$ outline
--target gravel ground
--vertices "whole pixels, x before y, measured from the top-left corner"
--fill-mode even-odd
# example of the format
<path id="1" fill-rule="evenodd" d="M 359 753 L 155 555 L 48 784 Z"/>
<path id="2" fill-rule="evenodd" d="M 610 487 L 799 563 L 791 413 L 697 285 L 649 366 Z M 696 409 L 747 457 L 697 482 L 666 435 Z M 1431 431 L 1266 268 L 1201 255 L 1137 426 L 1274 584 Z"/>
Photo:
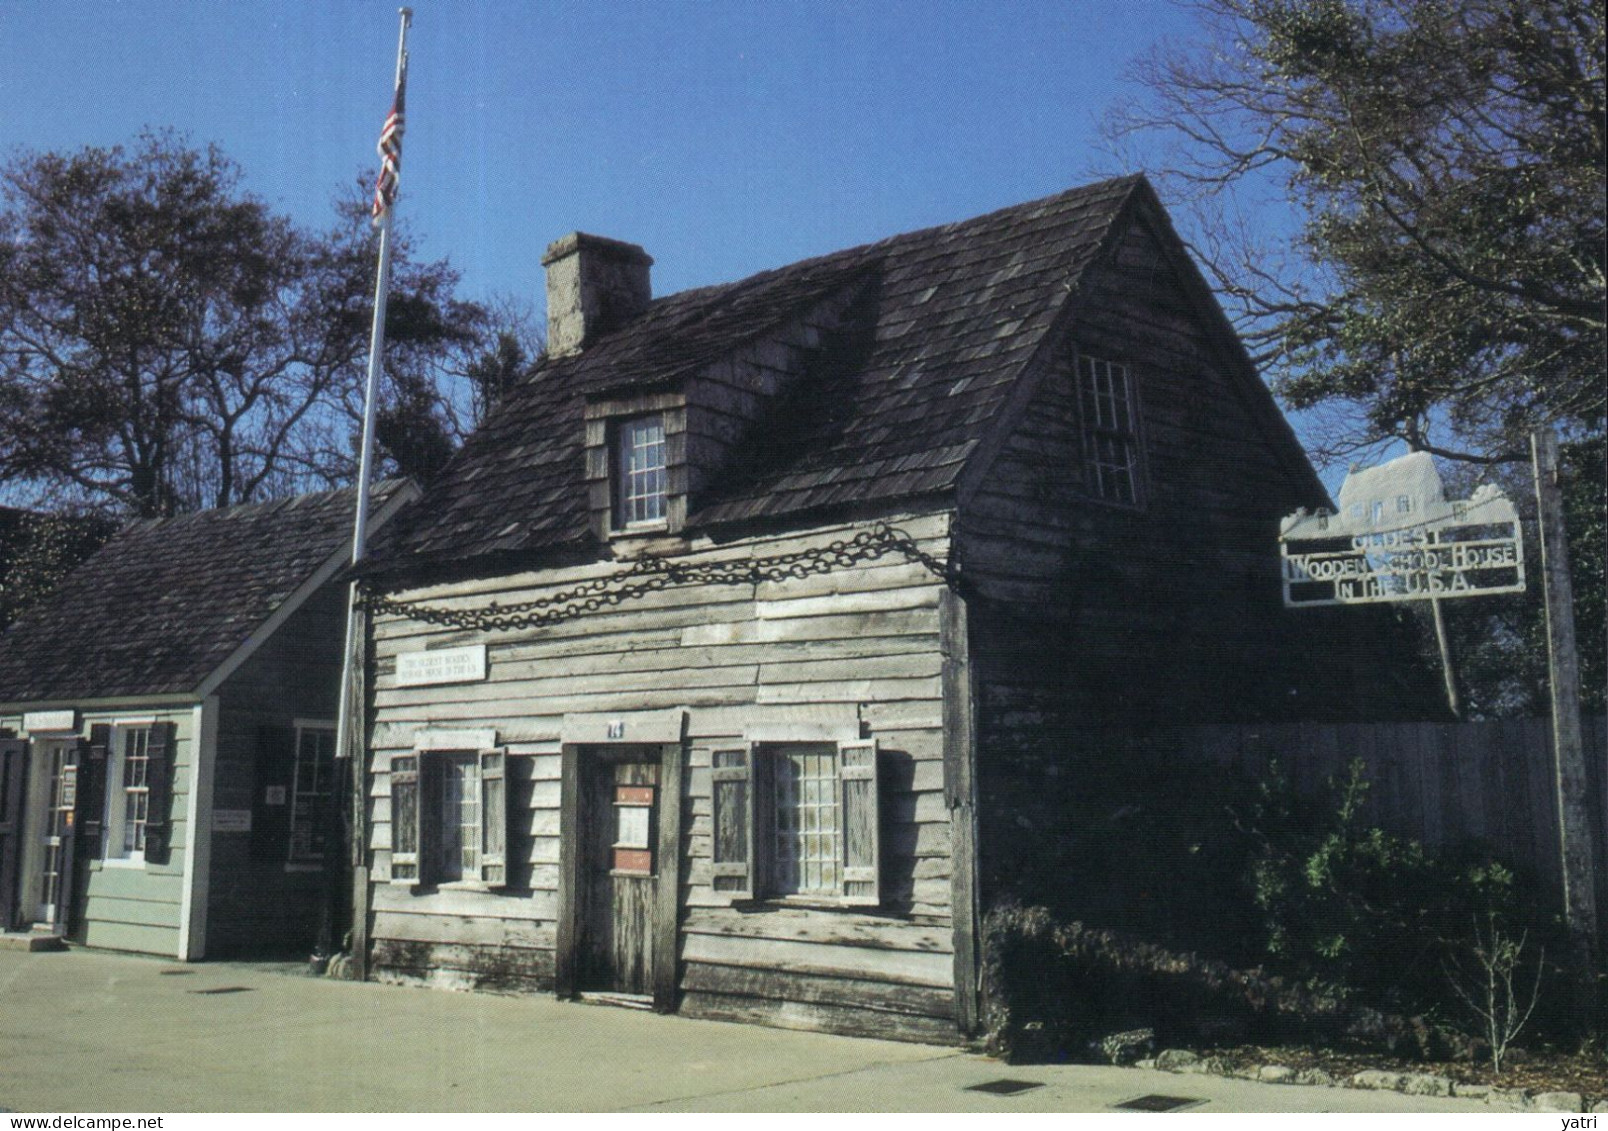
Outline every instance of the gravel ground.
<path id="1" fill-rule="evenodd" d="M 1535 1093 L 1562 1091 L 1583 1094 L 1588 1112 L 1594 1103 L 1608 1099 L 1608 1053 L 1595 1050 L 1568 1052 L 1552 1049 L 1511 1049 L 1501 1074 L 1493 1073 L 1488 1062 L 1446 1062 L 1396 1061 L 1373 1054 L 1353 1054 L 1313 1048 L 1243 1046 L 1225 1049 L 1203 1050 L 1203 1054 L 1217 1057 L 1238 1068 L 1271 1063 L 1299 1069 L 1320 1069 L 1339 1079 L 1348 1079 L 1355 1073 L 1370 1069 L 1441 1075 L 1464 1084 L 1483 1084 Z"/>

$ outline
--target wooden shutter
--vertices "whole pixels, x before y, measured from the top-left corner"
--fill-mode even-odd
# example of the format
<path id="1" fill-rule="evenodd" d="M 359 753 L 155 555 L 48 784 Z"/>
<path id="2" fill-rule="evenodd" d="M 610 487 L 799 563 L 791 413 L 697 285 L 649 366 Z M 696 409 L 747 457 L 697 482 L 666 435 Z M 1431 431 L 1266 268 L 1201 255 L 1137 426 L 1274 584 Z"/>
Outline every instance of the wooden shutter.
<path id="1" fill-rule="evenodd" d="M 507 883 L 507 842 L 508 812 L 507 757 L 504 747 L 479 751 L 481 839 L 480 864 L 480 881 L 490 886 L 501 887 Z"/>
<path id="2" fill-rule="evenodd" d="M 843 861 L 842 878 L 844 899 L 852 903 L 874 905 L 880 902 L 880 831 L 878 785 L 878 746 L 876 740 L 839 743 L 838 748 L 841 801 Z"/>
<path id="3" fill-rule="evenodd" d="M 100 858 L 104 851 L 103 829 L 106 812 L 106 789 L 111 758 L 112 727 L 108 724 L 92 724 L 88 741 L 80 743 L 76 828 L 77 854 L 82 858 Z"/>
<path id="4" fill-rule="evenodd" d="M 28 743 L 8 737 L 0 740 L 0 931 L 15 929 L 18 900 L 18 865 L 21 854 L 24 772 Z"/>
<path id="5" fill-rule="evenodd" d="M 151 726 L 148 748 L 148 814 L 145 835 L 144 858 L 147 864 L 167 864 L 170 855 L 172 828 L 171 814 L 173 787 L 176 725 L 172 722 L 158 722 Z"/>
<path id="6" fill-rule="evenodd" d="M 420 882 L 420 806 L 419 755 L 394 755 L 390 763 L 391 820 L 391 882 L 411 885 Z"/>
<path id="7" fill-rule="evenodd" d="M 754 772 L 755 748 L 752 744 L 712 749 L 712 884 L 714 891 L 736 897 L 752 898 L 755 892 L 755 853 Z"/>

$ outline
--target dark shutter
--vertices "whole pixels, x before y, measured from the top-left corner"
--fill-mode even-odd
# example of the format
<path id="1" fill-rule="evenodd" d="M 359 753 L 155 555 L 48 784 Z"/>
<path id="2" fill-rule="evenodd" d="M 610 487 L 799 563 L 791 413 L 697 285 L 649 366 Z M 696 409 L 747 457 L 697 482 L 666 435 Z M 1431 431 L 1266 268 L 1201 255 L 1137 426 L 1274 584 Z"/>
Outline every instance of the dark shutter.
<path id="1" fill-rule="evenodd" d="M 499 748 L 479 751 L 482 840 L 480 856 L 480 881 L 490 886 L 499 887 L 506 885 L 507 865 L 508 790 L 506 776 L 506 751 Z"/>
<path id="2" fill-rule="evenodd" d="M 148 812 L 145 833 L 144 859 L 148 865 L 164 865 L 169 862 L 172 834 L 172 814 L 176 724 L 172 722 L 158 722 L 151 726 L 148 747 Z"/>
<path id="3" fill-rule="evenodd" d="M 754 746 L 744 745 L 712 750 L 712 885 L 715 892 L 751 899 L 755 888 Z"/>
<path id="4" fill-rule="evenodd" d="M 420 806 L 419 755 L 396 755 L 390 761 L 391 839 L 390 882 L 413 885 L 420 881 Z"/>
<path id="5" fill-rule="evenodd" d="M 104 851 L 103 829 L 106 812 L 106 789 L 111 755 L 112 727 L 108 724 L 92 724 L 87 742 L 81 742 L 78 775 L 78 791 L 75 826 L 78 856 L 82 859 L 100 858 Z"/>
<path id="6" fill-rule="evenodd" d="M 254 862 L 265 864 L 283 863 L 288 859 L 291 815 L 293 803 L 295 745 L 298 735 L 293 727 L 265 725 L 258 727 L 252 810 L 251 856 Z"/>
<path id="7" fill-rule="evenodd" d="M 18 869 L 21 847 L 24 782 L 24 770 L 28 747 L 27 742 L 7 737 L 0 740 L 0 930 L 15 929 L 18 900 Z"/>
<path id="8" fill-rule="evenodd" d="M 857 904 L 876 905 L 880 899 L 879 819 L 877 742 L 873 740 L 839 743 L 839 773 L 841 789 L 843 834 L 843 895 L 846 900 Z"/>

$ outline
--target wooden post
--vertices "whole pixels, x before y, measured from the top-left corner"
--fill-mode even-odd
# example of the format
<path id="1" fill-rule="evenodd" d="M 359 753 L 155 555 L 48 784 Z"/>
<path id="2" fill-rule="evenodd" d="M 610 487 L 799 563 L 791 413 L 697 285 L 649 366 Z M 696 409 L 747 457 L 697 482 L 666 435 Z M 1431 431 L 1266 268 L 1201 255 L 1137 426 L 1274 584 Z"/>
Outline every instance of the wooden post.
<path id="1" fill-rule="evenodd" d="M 342 712 L 336 739 L 350 769 L 351 793 L 348 800 L 348 823 L 351 878 L 352 919 L 349 943 L 350 974 L 354 980 L 367 981 L 369 968 L 370 855 L 368 811 L 369 771 L 367 673 L 368 615 L 357 606 L 358 593 L 355 581 L 348 592 L 348 629 L 342 687 Z"/>
<path id="2" fill-rule="evenodd" d="M 656 1012 L 676 1013 L 679 987 L 678 951 L 681 898 L 681 827 L 683 796 L 683 765 L 686 758 L 686 718 L 684 714 L 681 740 L 661 746 L 659 793 L 658 887 L 654 916 L 652 992 Z"/>
<path id="3" fill-rule="evenodd" d="M 957 1028 L 965 1035 L 975 1034 L 983 1025 L 979 978 L 982 960 L 980 894 L 978 890 L 978 829 L 976 767 L 975 673 L 970 656 L 967 605 L 957 592 L 946 589 L 939 597 L 940 639 L 944 714 L 945 796 L 951 819 L 952 855 L 953 970 Z"/>
<path id="4" fill-rule="evenodd" d="M 1554 755 L 1560 838 L 1563 896 L 1575 972 L 1588 996 L 1594 979 L 1593 955 L 1597 942 L 1593 849 L 1586 798 L 1587 786 L 1580 713 L 1578 660 L 1573 619 L 1573 598 L 1562 510 L 1557 439 L 1550 427 L 1531 433 L 1539 517 L 1548 639 Z M 1589 1009 L 1589 998 L 1577 1004 Z"/>

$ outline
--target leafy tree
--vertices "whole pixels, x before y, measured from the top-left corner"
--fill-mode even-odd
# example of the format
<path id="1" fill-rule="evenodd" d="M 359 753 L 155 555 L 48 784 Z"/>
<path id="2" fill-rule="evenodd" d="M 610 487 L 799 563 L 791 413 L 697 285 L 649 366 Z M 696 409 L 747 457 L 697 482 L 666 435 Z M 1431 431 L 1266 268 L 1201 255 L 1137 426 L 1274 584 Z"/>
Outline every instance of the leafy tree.
<path id="1" fill-rule="evenodd" d="M 1202 0 L 1209 37 L 1199 46 L 1162 49 L 1138 69 L 1148 97 L 1125 104 L 1110 122 L 1114 139 L 1165 139 L 1166 187 L 1195 206 L 1196 246 L 1258 356 L 1293 407 L 1340 407 L 1328 455 L 1391 439 L 1445 456 L 1484 461 L 1522 461 L 1528 429 L 1554 422 L 1568 435 L 1601 433 L 1604 415 L 1604 37 L 1602 9 L 1590 0 Z M 1246 218 L 1278 196 L 1292 203 L 1299 230 L 1293 257 L 1278 253 L 1279 234 Z"/>
<path id="2" fill-rule="evenodd" d="M 51 593 L 74 567 L 100 547 L 116 530 L 116 523 L 98 514 L 42 514 L 0 507 L 0 632 L 35 604 Z"/>
<path id="3" fill-rule="evenodd" d="M 1526 529 L 1526 575 L 1530 583 L 1523 593 L 1443 602 L 1451 652 L 1470 718 L 1539 717 L 1550 713 L 1548 652 L 1539 537 L 1535 523 L 1536 501 L 1529 465 L 1516 464 L 1456 471 L 1446 479 L 1453 497 L 1468 497 L 1477 478 L 1498 480 L 1517 506 Z M 1582 709 L 1587 714 L 1602 714 L 1608 705 L 1608 581 L 1605 577 L 1605 555 L 1608 551 L 1608 453 L 1602 436 L 1561 446 L 1563 511 L 1572 574 Z M 1426 624 L 1423 632 L 1427 647 L 1433 632 Z"/>
<path id="4" fill-rule="evenodd" d="M 1145 95 L 1120 106 L 1108 124 L 1113 140 L 1158 142 L 1164 191 L 1178 198 L 1195 247 L 1247 342 L 1288 405 L 1307 410 L 1306 433 L 1319 459 L 1337 460 L 1390 441 L 1464 462 L 1503 482 L 1520 507 L 1533 507 L 1527 433 L 1541 424 L 1561 429 L 1586 708 L 1602 709 L 1604 620 L 1603 587 L 1605 357 L 1604 27 L 1601 6 L 1584 0 L 1200 0 L 1206 38 L 1196 45 L 1162 48 L 1136 70 Z M 1444 603 L 1470 713 L 1486 716 L 1543 712 L 1546 706 L 1545 622 L 1539 584 L 1522 596 Z M 1476 475 L 1464 472 L 1455 488 L 1471 490 Z"/>
<path id="5" fill-rule="evenodd" d="M 215 146 L 197 150 L 170 133 L 146 133 L 133 146 L 19 155 L 0 175 L 0 480 L 51 502 L 66 500 L 144 516 L 240 502 L 351 481 L 373 297 L 374 237 L 358 207 L 344 203 L 327 233 L 301 229 L 241 188 L 241 169 Z M 393 469 L 429 474 L 455 440 L 447 409 L 455 373 L 492 347 L 498 327 L 485 307 L 455 298 L 458 276 L 446 262 L 417 262 L 405 233 L 397 232 L 387 328 L 387 377 L 381 406 Z"/>

